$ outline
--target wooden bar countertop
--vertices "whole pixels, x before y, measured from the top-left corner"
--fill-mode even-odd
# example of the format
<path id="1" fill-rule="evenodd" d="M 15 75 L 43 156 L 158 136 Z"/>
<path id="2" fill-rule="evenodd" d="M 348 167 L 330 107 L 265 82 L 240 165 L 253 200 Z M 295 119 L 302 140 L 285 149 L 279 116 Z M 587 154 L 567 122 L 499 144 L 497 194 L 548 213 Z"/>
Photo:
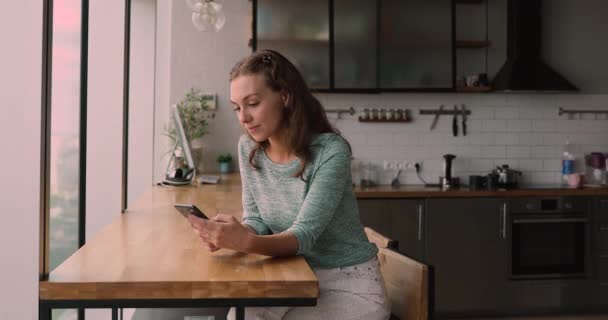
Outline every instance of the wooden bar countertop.
<path id="1" fill-rule="evenodd" d="M 317 298 L 319 291 L 317 278 L 303 257 L 275 258 L 252 254 L 245 254 L 223 249 L 211 254 L 204 248 L 187 220 L 173 207 L 173 203 L 194 203 L 208 215 L 213 216 L 220 212 L 241 217 L 241 187 L 238 175 L 224 176 L 221 184 L 178 187 L 154 187 L 134 203 L 126 212 L 104 228 L 73 255 L 49 274 L 48 280 L 40 281 L 40 299 L 51 300 L 161 299 L 248 298 Z"/>

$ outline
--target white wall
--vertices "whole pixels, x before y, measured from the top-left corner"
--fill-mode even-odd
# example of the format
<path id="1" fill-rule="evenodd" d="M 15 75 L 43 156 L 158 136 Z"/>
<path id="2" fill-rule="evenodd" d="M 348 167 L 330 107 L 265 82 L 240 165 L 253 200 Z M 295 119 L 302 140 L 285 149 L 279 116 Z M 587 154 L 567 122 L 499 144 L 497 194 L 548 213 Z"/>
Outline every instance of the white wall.
<path id="1" fill-rule="evenodd" d="M 157 65 L 157 82 L 161 79 L 170 79 L 167 83 L 169 87 L 162 86 L 161 90 L 169 89 L 167 97 L 163 96 L 162 101 L 157 100 L 155 130 L 155 177 L 162 177 L 166 164 L 160 166 L 160 158 L 168 151 L 167 139 L 162 134 L 163 127 L 167 124 L 170 104 L 179 102 L 191 87 L 196 87 L 206 92 L 217 94 L 218 111 L 209 126 L 210 134 L 203 138 L 203 157 L 206 171 L 218 171 L 215 159 L 219 153 L 230 152 L 235 155 L 240 129 L 229 102 L 229 88 L 228 75 L 231 68 L 238 60 L 251 52 L 248 43 L 251 33 L 251 2 L 247 0 L 224 1 L 224 10 L 228 21 L 220 32 L 198 32 L 191 23 L 191 12 L 184 1 L 174 1 L 171 8 L 158 8 L 158 15 L 163 10 L 171 10 L 171 14 L 167 18 L 171 19 L 170 46 L 158 45 L 156 50 L 165 50 L 170 47 L 170 76 L 164 75 L 164 65 Z M 157 51 L 157 61 L 160 56 L 165 54 Z M 159 20 L 158 26 L 167 25 Z M 158 41 L 163 41 L 159 33 Z"/>
<path id="2" fill-rule="evenodd" d="M 87 241 L 95 236 L 100 229 L 121 214 L 122 168 L 123 104 L 124 29 L 124 0 L 114 0 L 112 1 L 91 1 L 89 11 L 89 34 L 87 120 L 87 156 L 86 235 Z"/>
<path id="3" fill-rule="evenodd" d="M 0 38 L 3 42 L 3 48 L 0 52 L 0 100 L 3 104 L 0 108 L 0 145 L 2 149 L 0 160 L 4 182 L 0 187 L 0 211 L 2 218 L 0 225 L 0 253 L 2 260 L 0 267 L 0 319 L 36 319 L 38 315 L 38 297 L 40 181 L 40 159 L 41 123 L 42 2 L 38 0 L 6 1 L 0 13 Z"/>
<path id="4" fill-rule="evenodd" d="M 570 94 L 542 94 L 512 95 L 495 93 L 491 94 L 399 94 L 356 95 L 352 94 L 318 94 L 326 108 L 355 107 L 359 112 L 365 107 L 388 108 L 409 108 L 414 116 L 414 122 L 407 124 L 362 124 L 347 116 L 341 121 L 332 120 L 352 143 L 356 158 L 379 165 L 385 160 L 418 160 L 423 162 L 423 176 L 435 182 L 440 172 L 442 154 L 451 152 L 456 154 L 455 173 L 463 178 L 470 174 L 486 173 L 496 165 L 506 163 L 524 171 L 524 183 L 557 183 L 559 178 L 561 146 L 568 137 L 580 144 L 584 150 L 608 151 L 608 120 L 590 117 L 579 120 L 566 120 L 557 116 L 558 107 L 575 108 L 608 108 L 608 95 Z M 229 106 L 229 85 L 227 81 L 229 70 L 236 61 L 250 52 L 247 44 L 251 36 L 251 1 L 225 1 L 227 20 L 225 28 L 218 33 L 198 33 L 191 24 L 188 9 L 182 1 L 174 1 L 172 17 L 170 99 L 172 103 L 179 101 L 189 87 L 194 86 L 218 94 L 218 109 L 216 118 L 210 126 L 211 134 L 205 137 L 205 159 L 209 171 L 213 171 L 217 154 L 229 151 L 234 153 L 240 130 Z M 596 80 L 603 81 L 594 74 L 586 74 L 587 70 L 599 69 L 606 76 L 605 63 L 595 55 L 590 56 L 572 51 L 573 43 L 580 43 L 579 37 L 595 34 L 595 44 L 604 51 L 607 40 L 600 38 L 608 20 L 592 15 L 594 22 L 587 22 L 581 31 L 572 23 L 546 30 L 547 46 L 554 53 L 549 60 L 559 66 L 577 65 L 584 69 L 573 70 L 569 66 L 565 74 L 585 86 Z M 441 104 L 451 107 L 464 102 L 473 112 L 469 124 L 469 136 L 455 138 L 451 136 L 451 118 L 442 117 L 436 130 L 432 132 L 428 130 L 431 120 L 429 116 L 418 117 L 418 109 L 436 108 Z M 547 9 L 555 13 L 559 19 L 564 19 L 572 0 L 562 0 Z M 420 183 L 413 173 L 402 174 L 402 183 Z M 380 183 L 389 183 L 395 171 L 382 173 Z M 157 105 L 157 114 L 169 114 L 166 105 Z M 163 139 L 158 129 L 160 124 L 157 120 L 155 137 Z M 601 1 L 588 0 L 596 10 Z M 556 17 L 547 18 L 547 24 L 554 26 Z M 561 57 L 559 52 L 569 52 Z M 155 163 L 160 160 L 155 154 Z M 583 8 L 579 6 L 577 16 Z"/>
<path id="5" fill-rule="evenodd" d="M 154 117 L 154 148 L 153 152 L 154 158 L 154 174 L 153 178 L 155 183 L 162 180 L 168 159 L 167 155 L 168 145 L 168 141 L 163 134 L 164 130 L 169 118 L 171 71 L 170 58 L 171 60 L 172 26 L 173 22 L 171 17 L 173 2 L 172 0 L 156 0 L 156 32 L 155 67 Z M 174 1 L 177 3 L 186 3 L 181 1 Z"/>
<path id="6" fill-rule="evenodd" d="M 131 6 L 130 65 L 129 94 L 129 114 L 128 189 L 127 196 L 129 205 L 153 184 L 153 160 L 154 119 L 155 51 L 156 5 L 155 0 L 131 0 Z"/>
<path id="7" fill-rule="evenodd" d="M 89 35 L 87 113 L 86 224 L 86 242 L 95 237 L 100 230 L 121 214 L 122 189 L 123 105 L 124 23 L 125 4 L 124 0 L 114 0 L 110 1 L 89 1 Z M 86 309 L 86 319 L 108 319 L 111 315 L 109 310 Z"/>

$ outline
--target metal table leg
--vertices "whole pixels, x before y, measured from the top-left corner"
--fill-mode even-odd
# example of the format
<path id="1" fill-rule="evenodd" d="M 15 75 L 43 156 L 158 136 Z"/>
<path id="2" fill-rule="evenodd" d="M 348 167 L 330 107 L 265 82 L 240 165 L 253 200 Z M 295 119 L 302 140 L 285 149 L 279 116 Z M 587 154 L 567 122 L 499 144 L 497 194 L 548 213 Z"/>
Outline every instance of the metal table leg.
<path id="1" fill-rule="evenodd" d="M 236 320 L 245 320 L 245 308 L 240 306 L 237 306 L 236 309 Z"/>
<path id="2" fill-rule="evenodd" d="M 39 304 L 39 320 L 52 320 L 52 310 L 49 304 L 42 301 L 40 301 Z"/>

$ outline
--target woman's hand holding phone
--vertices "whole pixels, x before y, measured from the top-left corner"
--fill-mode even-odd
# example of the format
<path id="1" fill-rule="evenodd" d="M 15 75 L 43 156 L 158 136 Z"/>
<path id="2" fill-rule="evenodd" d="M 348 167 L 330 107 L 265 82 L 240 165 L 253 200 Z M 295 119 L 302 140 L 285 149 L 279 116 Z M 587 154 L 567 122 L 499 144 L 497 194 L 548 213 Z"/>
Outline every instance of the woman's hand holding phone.
<path id="1" fill-rule="evenodd" d="M 226 248 L 242 252 L 246 252 L 252 236 L 254 236 L 247 227 L 243 225 L 235 218 L 229 215 L 218 214 L 210 220 L 206 220 L 189 215 L 188 219 L 194 229 L 198 231 L 200 237 L 205 246 L 212 252 L 219 250 L 221 248 Z"/>

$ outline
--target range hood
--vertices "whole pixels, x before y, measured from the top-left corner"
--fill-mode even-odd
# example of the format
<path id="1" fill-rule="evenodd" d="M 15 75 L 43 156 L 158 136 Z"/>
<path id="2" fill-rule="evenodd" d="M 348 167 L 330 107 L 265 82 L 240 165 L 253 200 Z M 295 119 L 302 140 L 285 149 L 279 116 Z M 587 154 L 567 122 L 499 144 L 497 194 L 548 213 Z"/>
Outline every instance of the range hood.
<path id="1" fill-rule="evenodd" d="M 575 86 L 544 62 L 541 57 L 541 39 L 542 11 L 541 0 L 508 0 L 507 23 L 507 60 L 495 77 L 492 84 L 493 89 L 499 91 L 574 91 L 579 90 Z"/>

